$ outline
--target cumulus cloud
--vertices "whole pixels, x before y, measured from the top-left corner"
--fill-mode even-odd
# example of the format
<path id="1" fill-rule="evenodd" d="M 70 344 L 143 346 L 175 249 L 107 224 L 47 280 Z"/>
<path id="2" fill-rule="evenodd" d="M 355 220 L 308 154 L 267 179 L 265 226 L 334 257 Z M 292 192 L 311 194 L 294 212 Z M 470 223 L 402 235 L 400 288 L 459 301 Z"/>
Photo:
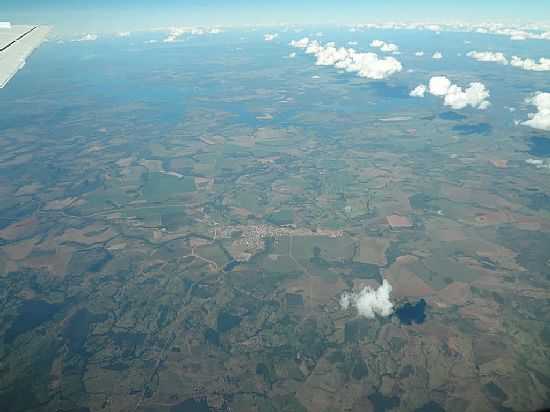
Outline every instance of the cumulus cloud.
<path id="1" fill-rule="evenodd" d="M 550 169 L 550 162 L 538 159 L 534 159 L 530 158 L 531 159 L 526 159 L 525 162 L 530 165 L 534 166 L 538 169 L 544 168 L 546 169 Z"/>
<path id="2" fill-rule="evenodd" d="M 508 64 L 508 61 L 502 52 L 484 52 L 472 51 L 468 53 L 467 52 L 467 56 L 481 62 L 494 62 L 506 65 Z"/>
<path id="3" fill-rule="evenodd" d="M 550 58 L 540 58 L 538 62 L 532 59 L 526 58 L 528 59 L 522 59 L 517 56 L 513 56 L 511 62 L 511 66 L 522 68 L 523 70 L 534 71 L 550 71 Z"/>
<path id="4" fill-rule="evenodd" d="M 372 319 L 377 315 L 387 317 L 393 313 L 393 304 L 390 299 L 392 287 L 388 281 L 384 280 L 381 286 L 377 290 L 367 286 L 357 293 L 344 293 L 340 299 L 340 304 L 342 309 L 347 310 L 350 306 L 355 307 L 359 315 Z"/>
<path id="5" fill-rule="evenodd" d="M 129 32 L 119 32 L 118 35 L 118 37 L 129 37 L 131 33 Z"/>
<path id="6" fill-rule="evenodd" d="M 436 52 L 432 55 L 432 59 L 434 59 L 438 60 L 443 58 L 443 56 L 441 52 Z"/>
<path id="7" fill-rule="evenodd" d="M 409 94 L 412 97 L 424 97 L 427 90 L 427 88 L 425 85 L 421 84 L 416 87 L 416 88 L 412 90 Z"/>
<path id="8" fill-rule="evenodd" d="M 461 87 L 453 84 L 449 89 L 445 97 L 444 102 L 445 105 L 457 110 L 463 109 L 468 106 L 482 110 L 486 109 L 490 106 L 490 102 L 487 100 L 491 94 L 481 82 L 473 82 L 465 90 Z"/>
<path id="9" fill-rule="evenodd" d="M 269 42 L 272 41 L 278 37 L 280 35 L 277 33 L 268 33 L 264 35 L 264 40 Z"/>
<path id="10" fill-rule="evenodd" d="M 95 41 L 98 39 L 98 35 L 94 34 L 87 34 L 82 37 L 74 40 L 72 40 L 76 42 L 91 41 Z"/>
<path id="11" fill-rule="evenodd" d="M 431 95 L 438 96 L 445 96 L 447 93 L 451 85 L 451 81 L 447 77 L 443 76 L 435 76 L 430 79 L 429 84 L 429 90 Z"/>
<path id="12" fill-rule="evenodd" d="M 415 54 L 415 56 L 420 57 L 424 56 L 425 52 L 424 54 L 424 51 L 417 51 Z"/>
<path id="13" fill-rule="evenodd" d="M 189 34 L 195 36 L 200 36 L 210 34 L 218 34 L 223 33 L 221 29 L 216 27 L 212 28 L 196 27 L 172 27 L 168 29 L 168 36 L 162 42 L 169 43 L 174 42 L 184 35 Z"/>
<path id="14" fill-rule="evenodd" d="M 314 55 L 316 58 L 316 65 L 331 66 L 349 72 L 357 73 L 358 76 L 373 79 L 384 79 L 402 70 L 402 65 L 398 60 L 392 57 L 379 58 L 377 54 L 373 53 L 360 53 L 351 48 L 337 47 L 334 42 L 330 42 L 323 45 L 316 40 L 310 40 L 306 38 L 300 40 L 291 42 L 290 45 L 297 48 L 305 49 L 305 53 Z"/>
<path id="15" fill-rule="evenodd" d="M 399 51 L 399 47 L 395 44 L 386 42 L 381 40 L 373 40 L 370 44 L 370 46 L 374 48 L 378 48 L 383 52 L 397 52 Z"/>
<path id="16" fill-rule="evenodd" d="M 168 36 L 162 41 L 167 43 L 174 42 L 180 37 L 188 30 L 184 28 L 179 27 L 175 27 L 170 29 Z"/>
<path id="17" fill-rule="evenodd" d="M 520 124 L 527 126 L 537 129 L 541 130 L 550 131 L 550 93 L 538 92 L 533 96 L 526 99 L 526 103 L 535 106 L 538 112 L 529 114 L 529 120 L 523 122 Z"/>
<path id="18" fill-rule="evenodd" d="M 295 52 L 291 52 L 293 53 L 290 53 L 287 57 L 291 59 L 295 58 L 296 57 L 296 53 Z"/>
<path id="19" fill-rule="evenodd" d="M 307 48 L 310 42 L 309 38 L 307 37 L 305 37 L 299 40 L 292 40 L 289 44 L 290 46 L 303 49 Z"/>
<path id="20" fill-rule="evenodd" d="M 494 23 L 484 23 L 480 24 L 472 23 L 428 24 L 421 22 L 409 22 L 407 23 L 372 23 L 356 25 L 349 30 L 354 32 L 366 29 L 405 30 L 426 30 L 434 32 L 438 34 L 443 31 L 452 32 L 476 33 L 506 36 L 513 40 L 525 40 L 529 39 L 550 40 L 550 25 L 537 23 L 520 24 L 514 23 L 510 24 Z M 466 41 L 467 45 L 470 42 Z"/>
<path id="21" fill-rule="evenodd" d="M 458 85 L 454 84 L 445 76 L 435 76 L 430 79 L 427 89 L 424 85 L 417 86 L 410 94 L 410 96 L 417 97 L 423 97 L 426 91 L 435 96 L 444 98 L 444 105 L 452 108 L 458 110 L 465 108 L 469 106 L 476 109 L 485 110 L 491 105 L 488 100 L 490 93 L 482 83 L 476 82 L 470 83 L 468 88 L 464 89 Z"/>

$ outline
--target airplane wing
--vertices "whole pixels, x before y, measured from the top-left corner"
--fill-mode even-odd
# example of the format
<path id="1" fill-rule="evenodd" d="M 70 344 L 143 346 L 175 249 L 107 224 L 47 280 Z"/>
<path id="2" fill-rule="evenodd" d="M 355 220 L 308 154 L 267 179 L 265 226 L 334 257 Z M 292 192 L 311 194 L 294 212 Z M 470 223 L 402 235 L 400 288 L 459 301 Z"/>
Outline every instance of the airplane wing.
<path id="1" fill-rule="evenodd" d="M 0 88 L 3 88 L 14 75 L 24 66 L 26 58 L 45 40 L 46 36 L 50 30 L 50 27 L 44 26 L 37 26 L 17 25 L 9 26 L 0 26 Z"/>

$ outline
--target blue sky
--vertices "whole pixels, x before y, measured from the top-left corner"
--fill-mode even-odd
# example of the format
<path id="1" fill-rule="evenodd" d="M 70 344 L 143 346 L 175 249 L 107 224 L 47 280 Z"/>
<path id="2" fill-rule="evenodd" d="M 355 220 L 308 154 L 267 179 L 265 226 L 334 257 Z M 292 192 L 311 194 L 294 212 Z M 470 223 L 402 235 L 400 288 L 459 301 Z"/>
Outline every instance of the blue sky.
<path id="1" fill-rule="evenodd" d="M 268 2 L 256 0 L 46 0 L 1 0 L 0 20 L 10 20 L 16 23 L 33 23 L 52 24 L 61 32 L 117 31 L 142 29 L 171 25 L 241 25 L 254 23 L 265 24 L 284 22 L 300 24 L 355 23 L 374 21 L 390 21 L 417 20 L 442 22 L 458 20 L 476 22 L 489 20 L 522 22 L 537 21 L 550 21 L 550 0 L 416 0 L 358 0 L 277 0 Z"/>

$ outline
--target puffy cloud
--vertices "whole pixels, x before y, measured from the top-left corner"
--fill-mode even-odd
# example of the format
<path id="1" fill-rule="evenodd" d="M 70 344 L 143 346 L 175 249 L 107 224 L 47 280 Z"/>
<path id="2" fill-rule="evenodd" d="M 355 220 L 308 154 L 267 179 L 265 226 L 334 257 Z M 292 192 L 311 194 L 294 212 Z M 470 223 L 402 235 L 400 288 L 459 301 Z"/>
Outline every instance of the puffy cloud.
<path id="1" fill-rule="evenodd" d="M 392 57 L 379 58 L 375 53 L 359 53 L 351 48 L 336 47 L 335 43 L 330 42 L 323 45 L 316 40 L 309 41 L 309 39 L 305 38 L 300 40 L 291 42 L 291 46 L 304 49 L 306 54 L 313 54 L 316 58 L 316 65 L 320 65 L 333 66 L 338 69 L 356 73 L 361 77 L 373 79 L 384 79 L 402 70 L 402 65 L 398 60 Z"/>
<path id="2" fill-rule="evenodd" d="M 210 34 L 217 34 L 222 33 L 221 29 L 216 27 L 211 29 L 202 27 L 173 27 L 168 29 L 168 35 L 164 40 L 163 38 L 163 42 L 168 43 L 174 42 L 178 40 L 182 36 L 185 34 L 190 34 L 196 36 L 200 36 Z"/>
<path id="3" fill-rule="evenodd" d="M 374 48 L 378 48 L 383 52 L 397 52 L 399 51 L 399 47 L 395 44 L 386 42 L 381 40 L 373 40 L 370 44 L 370 46 Z"/>
<path id="4" fill-rule="evenodd" d="M 449 89 L 445 97 L 444 102 L 445 105 L 457 110 L 463 109 L 468 106 L 482 110 L 487 109 L 490 105 L 488 100 L 490 93 L 482 83 L 478 82 L 474 82 L 465 90 L 458 86 L 453 84 Z"/>
<path id="5" fill-rule="evenodd" d="M 424 54 L 424 51 L 417 51 L 415 54 L 415 56 L 420 57 L 424 56 L 425 52 Z"/>
<path id="6" fill-rule="evenodd" d="M 119 32 L 118 35 L 118 37 L 129 37 L 131 33 L 129 32 Z"/>
<path id="7" fill-rule="evenodd" d="M 304 49 L 308 47 L 310 41 L 308 37 L 305 37 L 299 40 L 293 40 L 289 43 L 292 47 Z"/>
<path id="8" fill-rule="evenodd" d="M 175 28 L 171 28 L 169 33 L 167 37 L 162 41 L 167 43 L 171 42 L 174 42 L 180 37 L 188 30 L 184 28 L 178 27 L 173 27 Z"/>
<path id="9" fill-rule="evenodd" d="M 412 97 L 424 97 L 425 94 L 427 90 L 427 88 L 425 85 L 421 84 L 416 87 L 416 88 L 412 90 L 409 94 Z"/>
<path id="10" fill-rule="evenodd" d="M 280 35 L 277 33 L 268 33 L 264 35 L 264 40 L 269 42 L 272 41 L 278 37 Z"/>
<path id="11" fill-rule="evenodd" d="M 468 23 L 432 24 L 428 24 L 420 22 L 416 23 L 373 23 L 356 25 L 349 30 L 352 31 L 357 31 L 365 29 L 406 30 L 425 30 L 432 31 L 438 34 L 443 31 L 450 32 L 476 33 L 505 36 L 517 41 L 531 39 L 546 40 L 550 40 L 550 25 L 534 24 L 515 24 L 487 23 L 480 24 Z"/>
<path id="12" fill-rule="evenodd" d="M 534 159 L 530 158 L 531 159 L 526 159 L 525 162 L 530 165 L 534 166 L 538 169 L 544 168 L 546 169 L 550 169 L 550 162 L 538 159 Z"/>
<path id="13" fill-rule="evenodd" d="M 87 34 L 82 37 L 74 40 L 72 40 L 76 42 L 91 41 L 95 41 L 98 39 L 98 35 L 94 34 Z"/>
<path id="14" fill-rule="evenodd" d="M 540 58 L 538 62 L 532 59 L 526 58 L 528 59 L 522 59 L 516 56 L 513 56 L 511 62 L 511 66 L 522 68 L 523 70 L 534 71 L 550 71 L 550 58 Z"/>
<path id="15" fill-rule="evenodd" d="M 550 93 L 538 92 L 533 96 L 526 99 L 526 103 L 535 106 L 538 112 L 529 114 L 529 120 L 523 122 L 520 124 L 527 126 L 537 129 L 541 130 L 550 131 Z"/>
<path id="16" fill-rule="evenodd" d="M 447 77 L 443 76 L 435 76 L 430 79 L 429 84 L 429 90 L 431 95 L 438 96 L 445 96 L 451 86 L 451 81 Z"/>
<path id="17" fill-rule="evenodd" d="M 432 59 L 434 59 L 438 60 L 443 58 L 443 56 L 441 52 L 436 52 L 432 55 Z"/>
<path id="18" fill-rule="evenodd" d="M 508 61 L 502 52 L 484 52 L 472 51 L 468 53 L 467 52 L 467 56 L 481 62 L 494 62 L 506 65 L 508 64 Z"/>
<path id="19" fill-rule="evenodd" d="M 410 96 L 417 97 L 423 97 L 426 91 L 435 96 L 443 97 L 444 101 L 444 105 L 448 106 L 456 110 L 460 110 L 469 106 L 476 109 L 485 110 L 491 105 L 488 100 L 490 93 L 482 83 L 476 82 L 470 83 L 469 87 L 465 89 L 453 83 L 445 76 L 435 76 L 430 79 L 428 88 L 422 85 L 417 86 L 410 94 Z"/>
<path id="20" fill-rule="evenodd" d="M 344 293 L 340 299 L 340 304 L 342 309 L 346 310 L 351 306 L 355 307 L 359 315 L 372 319 L 377 315 L 387 317 L 393 313 L 393 304 L 390 299 L 392 287 L 387 280 L 383 280 L 382 284 L 377 290 L 367 286 L 357 293 Z"/>
<path id="21" fill-rule="evenodd" d="M 291 52 L 293 53 L 290 53 L 287 57 L 291 59 L 295 58 L 296 57 L 296 53 L 295 52 Z"/>

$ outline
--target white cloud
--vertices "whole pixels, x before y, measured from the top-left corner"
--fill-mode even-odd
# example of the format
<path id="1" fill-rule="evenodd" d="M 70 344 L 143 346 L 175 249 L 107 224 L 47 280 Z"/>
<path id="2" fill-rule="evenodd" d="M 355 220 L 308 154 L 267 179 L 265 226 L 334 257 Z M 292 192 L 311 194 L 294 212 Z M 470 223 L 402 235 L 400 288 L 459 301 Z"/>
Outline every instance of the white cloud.
<path id="1" fill-rule="evenodd" d="M 526 103 L 535 106 L 538 112 L 529 114 L 529 120 L 523 122 L 520 124 L 527 126 L 537 129 L 541 130 L 550 131 L 550 93 L 537 92 L 535 95 L 527 99 L 526 98 Z"/>
<path id="2" fill-rule="evenodd" d="M 424 54 L 424 51 L 417 51 L 415 54 L 415 56 L 420 57 L 424 56 L 425 52 Z"/>
<path id="3" fill-rule="evenodd" d="M 438 96 L 445 96 L 451 86 L 451 81 L 447 77 L 443 76 L 435 76 L 430 79 L 429 84 L 429 90 L 431 95 Z"/>
<path id="4" fill-rule="evenodd" d="M 465 89 L 451 82 L 446 76 L 435 76 L 430 79 L 428 88 L 422 85 L 417 86 L 410 94 L 410 96 L 419 97 L 423 97 L 426 91 L 435 96 L 443 97 L 445 106 L 448 106 L 456 110 L 460 110 L 469 106 L 476 109 L 485 110 L 491 105 L 488 100 L 490 93 L 482 83 L 476 82 L 470 83 L 469 87 Z"/>
<path id="5" fill-rule="evenodd" d="M 288 57 L 288 58 L 292 59 L 296 57 L 296 53 L 294 52 L 293 52 L 289 54 Z"/>
<path id="6" fill-rule="evenodd" d="M 393 304 L 390 299 L 392 287 L 387 280 L 383 280 L 382 284 L 377 290 L 367 286 L 357 293 L 344 293 L 340 299 L 340 304 L 342 309 L 346 310 L 351 306 L 355 307 L 359 315 L 372 319 L 377 315 L 387 317 L 393 313 Z"/>
<path id="7" fill-rule="evenodd" d="M 425 85 L 421 84 L 419 85 L 409 93 L 409 96 L 414 97 L 424 97 L 425 94 L 427 90 L 427 88 Z"/>
<path id="8" fill-rule="evenodd" d="M 269 42 L 274 40 L 280 35 L 277 33 L 268 33 L 264 35 L 264 40 Z"/>
<path id="9" fill-rule="evenodd" d="M 98 35 L 94 34 L 87 34 L 82 37 L 78 39 L 72 40 L 76 42 L 91 41 L 95 41 L 98 39 Z"/>
<path id="10" fill-rule="evenodd" d="M 550 58 L 540 58 L 538 62 L 532 59 L 526 58 L 528 59 L 522 59 L 516 56 L 513 56 L 511 62 L 511 66 L 522 68 L 523 70 L 534 71 L 550 71 Z"/>
<path id="11" fill-rule="evenodd" d="M 315 55 L 316 59 L 316 65 L 334 66 L 335 68 L 359 74 L 357 76 L 373 79 L 384 79 L 402 70 L 402 65 L 398 60 L 392 57 L 379 58 L 375 53 L 359 53 L 351 48 L 336 47 L 335 43 L 330 42 L 323 45 L 316 40 L 310 41 L 306 38 L 298 41 L 294 41 L 289 44 L 295 47 L 305 49 L 305 53 Z"/>
<path id="12" fill-rule="evenodd" d="M 530 158 L 531 159 L 526 159 L 525 162 L 530 165 L 534 166 L 538 169 L 544 168 L 546 169 L 550 169 L 550 161 L 546 161 L 538 159 L 534 159 Z"/>
<path id="13" fill-rule="evenodd" d="M 494 62 L 506 65 L 508 64 L 508 61 L 502 52 L 489 52 L 491 51 L 486 52 L 470 51 L 472 52 L 467 53 L 467 56 L 481 62 Z"/>
<path id="14" fill-rule="evenodd" d="M 543 40 L 550 40 L 550 25 L 547 23 L 510 24 L 494 23 L 485 23 L 481 24 L 471 23 L 462 23 L 428 24 L 421 22 L 411 23 L 376 23 L 360 24 L 351 28 L 350 31 L 358 31 L 366 29 L 405 30 L 426 30 L 434 32 L 437 34 L 444 31 L 448 32 L 475 33 L 506 36 L 513 40 L 526 40 L 530 39 Z M 470 41 L 466 40 L 465 43 L 470 45 Z"/>
<path id="15" fill-rule="evenodd" d="M 171 28 L 167 38 L 163 39 L 163 42 L 169 43 L 170 42 L 174 42 L 180 37 L 187 31 L 189 31 L 188 29 L 179 27 L 175 27 Z"/>
<path id="16" fill-rule="evenodd" d="M 129 37 L 131 33 L 129 32 L 119 32 L 118 35 L 118 37 Z"/>
<path id="17" fill-rule="evenodd" d="M 176 41 L 185 34 L 190 34 L 194 36 L 200 36 L 210 34 L 218 34 L 223 33 L 221 29 L 217 27 L 212 28 L 196 27 L 172 27 L 168 29 L 168 36 L 162 42 L 169 43 Z"/>
<path id="18" fill-rule="evenodd" d="M 299 40 L 293 40 L 288 44 L 293 47 L 298 48 L 304 49 L 308 47 L 310 41 L 308 37 L 305 37 Z"/>
<path id="19" fill-rule="evenodd" d="M 436 52 L 432 55 L 432 59 L 434 59 L 438 60 L 443 58 L 443 56 L 441 52 Z"/>
<path id="20" fill-rule="evenodd" d="M 370 44 L 371 47 L 377 48 L 381 48 L 385 43 L 384 41 L 380 40 L 373 40 Z"/>
<path id="21" fill-rule="evenodd" d="M 386 42 L 381 40 L 373 40 L 370 44 L 370 46 L 374 48 L 378 48 L 383 52 L 397 52 L 399 51 L 399 47 L 395 44 Z"/>
<path id="22" fill-rule="evenodd" d="M 463 109 L 468 106 L 482 110 L 486 109 L 490 106 L 490 102 L 487 100 L 491 94 L 481 82 L 474 82 L 465 90 L 458 86 L 453 84 L 449 89 L 445 97 L 444 102 L 445 105 L 457 110 Z"/>

